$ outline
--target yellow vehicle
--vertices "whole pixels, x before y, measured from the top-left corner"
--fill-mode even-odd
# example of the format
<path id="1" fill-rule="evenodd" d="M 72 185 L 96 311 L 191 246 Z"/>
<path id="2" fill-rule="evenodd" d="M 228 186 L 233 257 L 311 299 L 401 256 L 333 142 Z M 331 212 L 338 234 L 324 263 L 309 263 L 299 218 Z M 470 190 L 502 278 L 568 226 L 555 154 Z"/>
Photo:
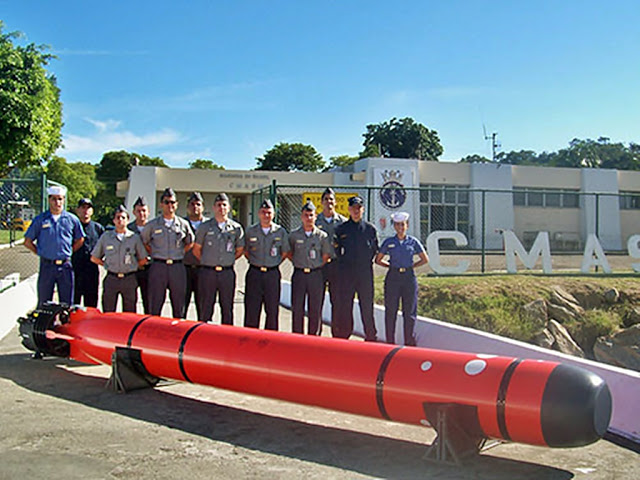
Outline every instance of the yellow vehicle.
<path id="1" fill-rule="evenodd" d="M 13 221 L 13 229 L 17 231 L 26 231 L 29 227 L 30 226 L 32 221 L 30 220 L 26 220 L 22 218 L 15 218 Z"/>

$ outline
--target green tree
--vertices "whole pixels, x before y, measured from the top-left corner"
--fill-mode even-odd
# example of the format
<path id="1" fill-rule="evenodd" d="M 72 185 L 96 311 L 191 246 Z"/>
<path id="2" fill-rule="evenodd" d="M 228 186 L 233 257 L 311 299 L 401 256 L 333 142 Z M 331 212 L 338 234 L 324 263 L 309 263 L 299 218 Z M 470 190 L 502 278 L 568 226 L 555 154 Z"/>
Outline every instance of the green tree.
<path id="1" fill-rule="evenodd" d="M 471 154 L 473 155 L 468 155 L 464 157 L 459 160 L 459 163 L 488 163 L 492 161 L 488 158 L 477 154 Z"/>
<path id="2" fill-rule="evenodd" d="M 79 200 L 86 197 L 94 199 L 98 190 L 96 180 L 95 166 L 91 164 L 82 162 L 68 163 L 65 158 L 58 156 L 54 156 L 47 164 L 45 168 L 48 180 L 52 180 L 67 186 L 67 206 L 71 211 L 75 208 Z M 95 207 L 96 213 L 98 213 L 100 205 L 96 204 Z"/>
<path id="3" fill-rule="evenodd" d="M 104 224 L 108 224 L 112 221 L 113 212 L 119 205 L 123 203 L 123 199 L 116 195 L 117 182 L 128 179 L 129 173 L 132 167 L 136 165 L 143 166 L 150 166 L 167 167 L 163 160 L 158 157 L 150 157 L 141 154 L 122 151 L 113 151 L 105 153 L 96 168 L 96 177 L 98 181 L 95 203 L 96 209 L 99 208 L 99 212 L 98 221 Z"/>
<path id="4" fill-rule="evenodd" d="M 423 160 L 437 161 L 439 156 L 444 152 L 436 131 L 430 129 L 408 117 L 399 120 L 394 117 L 390 121 L 366 126 L 367 130 L 363 135 L 365 139 L 363 144 L 366 148 L 371 145 L 378 146 L 380 152 L 383 157 L 404 158 L 415 158 Z"/>
<path id="5" fill-rule="evenodd" d="M 263 157 L 257 158 L 258 163 L 257 170 L 288 171 L 299 171 L 314 172 L 322 170 L 326 165 L 322 157 L 313 146 L 299 143 L 290 144 L 286 143 L 281 143 L 268 150 Z"/>
<path id="6" fill-rule="evenodd" d="M 24 46 L 14 45 L 13 40 L 20 37 L 21 33 L 15 32 L 6 34 L 2 32 L 4 22 L 0 21 L 0 176 L 4 176 L 14 167 L 25 167 L 31 165 L 40 165 L 43 160 L 49 159 L 61 144 L 62 112 L 62 105 L 60 101 L 60 91 L 53 75 L 48 74 L 45 68 L 53 56 L 47 53 L 48 47 L 31 44 Z"/>
<path id="7" fill-rule="evenodd" d="M 329 158 L 330 164 L 326 167 L 325 167 L 324 171 L 329 171 L 334 169 L 338 169 L 338 170 L 349 167 L 358 160 L 363 157 L 355 156 L 343 155 L 334 156 Z"/>
<path id="8" fill-rule="evenodd" d="M 503 164 L 520 165 L 537 165 L 537 155 L 534 151 L 528 150 L 522 150 L 520 151 L 501 152 L 496 155 L 497 162 Z"/>
<path id="9" fill-rule="evenodd" d="M 216 170 L 224 170 L 225 167 L 217 164 L 213 161 L 208 159 L 197 159 L 189 163 L 189 168 L 192 169 Z"/>

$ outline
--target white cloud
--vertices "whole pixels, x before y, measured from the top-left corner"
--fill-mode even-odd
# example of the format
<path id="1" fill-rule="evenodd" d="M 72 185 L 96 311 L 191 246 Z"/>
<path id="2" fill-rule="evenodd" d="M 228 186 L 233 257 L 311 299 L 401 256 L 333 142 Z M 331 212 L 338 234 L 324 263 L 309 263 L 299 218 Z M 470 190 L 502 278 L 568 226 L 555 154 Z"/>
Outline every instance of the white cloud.
<path id="1" fill-rule="evenodd" d="M 161 153 L 160 157 L 168 164 L 177 167 L 187 167 L 189 163 L 199 158 L 212 160 L 217 163 L 213 156 L 211 149 L 205 149 L 198 151 L 195 150 L 191 151 L 166 151 Z"/>
<path id="2" fill-rule="evenodd" d="M 127 130 L 117 130 L 122 122 L 110 119 L 104 121 L 89 119 L 85 119 L 95 127 L 96 131 L 88 135 L 67 134 L 63 136 L 63 143 L 64 149 L 59 153 L 64 156 L 83 157 L 97 157 L 108 151 L 119 150 L 129 150 L 156 147 L 164 147 L 180 142 L 181 138 L 179 133 L 171 129 L 165 129 L 144 134 L 137 134 Z"/>

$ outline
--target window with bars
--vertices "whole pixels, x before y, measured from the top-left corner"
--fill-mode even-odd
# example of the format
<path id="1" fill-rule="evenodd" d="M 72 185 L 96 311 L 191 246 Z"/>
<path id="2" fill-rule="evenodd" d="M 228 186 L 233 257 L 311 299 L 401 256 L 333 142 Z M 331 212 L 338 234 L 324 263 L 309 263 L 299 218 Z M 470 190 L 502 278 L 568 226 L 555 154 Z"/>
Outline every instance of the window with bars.
<path id="1" fill-rule="evenodd" d="M 459 231 L 469 238 L 469 187 L 464 185 L 447 185 L 421 184 L 420 189 L 420 225 L 421 239 L 425 240 L 431 232 L 439 230 L 448 230 Z M 451 246 L 455 245 L 451 240 Z"/>
<path id="2" fill-rule="evenodd" d="M 557 189 L 550 189 L 528 188 L 516 187 L 513 191 L 513 204 L 516 206 L 535 207 L 558 208 L 579 208 L 579 194 L 577 190 Z"/>

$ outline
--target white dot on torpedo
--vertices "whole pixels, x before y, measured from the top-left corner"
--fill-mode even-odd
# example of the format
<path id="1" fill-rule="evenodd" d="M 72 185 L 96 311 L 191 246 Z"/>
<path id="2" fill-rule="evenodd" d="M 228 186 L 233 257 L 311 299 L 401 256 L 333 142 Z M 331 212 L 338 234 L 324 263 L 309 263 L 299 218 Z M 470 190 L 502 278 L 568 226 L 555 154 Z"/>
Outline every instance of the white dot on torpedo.
<path id="1" fill-rule="evenodd" d="M 465 365 L 464 369 L 467 374 L 472 376 L 480 373 L 486 368 L 487 364 L 485 360 L 471 360 Z"/>
<path id="2" fill-rule="evenodd" d="M 431 369 L 432 365 L 433 364 L 429 361 L 426 361 L 422 363 L 420 367 L 422 371 L 426 371 L 425 372 Z"/>
<path id="3" fill-rule="evenodd" d="M 498 355 L 490 354 L 477 354 L 476 356 L 481 359 L 490 359 L 498 357 L 496 356 Z"/>
<path id="4" fill-rule="evenodd" d="M 425 419 L 421 419 L 420 422 L 421 425 L 430 427 L 432 425 Z"/>

